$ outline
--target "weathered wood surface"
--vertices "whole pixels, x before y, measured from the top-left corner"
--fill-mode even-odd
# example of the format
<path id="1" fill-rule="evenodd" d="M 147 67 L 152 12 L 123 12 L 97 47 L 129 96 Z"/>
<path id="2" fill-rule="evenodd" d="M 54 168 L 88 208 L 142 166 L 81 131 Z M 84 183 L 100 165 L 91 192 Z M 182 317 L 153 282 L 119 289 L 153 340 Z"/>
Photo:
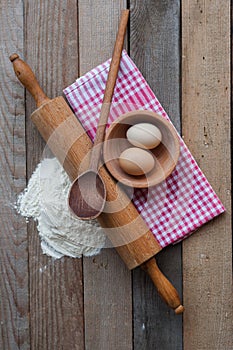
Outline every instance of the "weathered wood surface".
<path id="1" fill-rule="evenodd" d="M 180 118 L 180 86 L 179 82 L 180 72 L 180 55 L 179 51 L 180 43 L 180 4 L 178 0 L 167 0 L 162 2 L 149 0 L 143 1 L 134 0 L 130 2 L 131 6 L 130 35 L 130 55 L 139 68 L 179 131 L 181 123 Z M 134 346 L 135 350 L 149 349 L 178 350 L 182 349 L 182 316 L 178 316 L 163 303 L 150 280 L 146 277 L 140 269 L 136 269 L 133 273 L 134 317 Z M 172 282 L 182 297 L 182 272 L 181 243 L 164 251 L 157 255 L 158 264 L 162 271 Z"/>
<path id="2" fill-rule="evenodd" d="M 20 85 L 15 83 L 15 78 L 8 57 L 9 53 L 16 50 L 21 53 L 23 52 L 24 33 L 23 28 L 23 6 L 21 2 L 16 3 L 13 1 L 3 1 L 0 6 L 0 19 L 1 33 L 0 40 L 1 58 L 0 81 L 0 170 L 0 220 L 1 224 L 0 233 L 0 349 L 28 349 L 30 343 L 29 324 L 28 285 L 29 281 L 27 260 L 28 256 L 27 250 L 28 246 L 27 235 L 27 230 L 25 220 L 19 217 L 13 207 L 18 195 L 23 189 L 26 183 L 26 157 L 25 134 L 24 101 L 24 90 Z"/>
<path id="3" fill-rule="evenodd" d="M 85 258 L 83 267 L 84 269 L 84 303 L 85 325 L 85 341 L 86 349 L 104 350 L 115 349 L 129 350 L 132 349 L 132 305 L 131 274 L 124 265 L 119 257 L 114 250 L 104 249 L 100 255 L 93 258 Z M 81 0 L 79 3 L 79 40 L 80 74 L 83 74 L 92 68 L 111 57 L 117 31 L 120 15 L 120 10 L 126 7 L 126 1 L 102 1 L 95 2 Z"/>
<path id="4" fill-rule="evenodd" d="M 220 2 L 216 0 L 194 1 L 182 1 L 182 21 L 183 25 L 182 39 L 182 121 L 184 138 L 201 167 L 227 209 L 227 213 L 205 226 L 183 243 L 184 293 L 184 302 L 186 309 L 184 316 L 184 348 L 190 350 L 203 350 L 208 349 L 219 350 L 232 349 L 233 345 L 232 283 L 232 257 L 231 220 L 231 181 L 230 172 L 231 168 L 230 145 L 230 107 L 231 101 L 230 92 L 231 88 L 230 81 L 231 72 L 230 53 L 230 1 L 226 0 Z"/>
<path id="5" fill-rule="evenodd" d="M 83 308 L 82 260 L 65 258 L 59 261 L 54 260 L 41 254 L 40 244 L 35 226 L 32 222 L 29 226 L 28 238 L 29 243 L 30 309 L 30 319 L 31 349 L 84 349 Z M 50 98 L 61 95 L 64 87 L 75 79 L 78 73 L 78 39 L 77 6 L 76 1 L 71 0 L 53 1 L 30 1 L 24 1 L 25 11 L 25 58 L 34 70 L 44 90 Z M 30 120 L 30 115 L 35 109 L 35 103 L 27 93 L 26 100 L 26 107 L 27 157 L 27 172 L 29 177 L 37 164 L 41 160 L 45 146 L 39 134 Z"/>
<path id="6" fill-rule="evenodd" d="M 181 245 L 170 247 L 160 254 L 157 260 L 162 270 L 182 294 L 182 263 L 183 267 L 183 289 L 185 310 L 182 328 L 182 316 L 176 316 L 161 301 L 148 277 L 139 269 L 134 271 L 132 277 L 114 250 L 106 249 L 96 258 L 54 260 L 42 255 L 35 223 L 26 224 L 14 211 L 13 204 L 35 167 L 42 157 L 45 145 L 28 117 L 36 106 L 29 94 L 24 100 L 24 91 L 15 78 L 8 56 L 13 52 L 19 52 L 33 68 L 42 86 L 50 98 L 60 95 L 63 89 L 79 76 L 111 56 L 121 8 L 125 7 L 126 0 L 97 1 L 71 0 L 53 1 L 25 0 L 11 1 L 2 0 L 0 5 L 1 53 L 0 86 L 1 101 L 0 160 L 1 172 L 0 195 L 1 212 L 0 259 L 1 263 L 0 298 L 0 349 L 7 350 L 27 349 L 132 350 L 167 350 L 231 350 L 233 342 L 232 316 L 232 254 L 230 204 L 231 179 L 230 174 L 230 0 L 192 0 L 188 1 L 172 0 L 131 0 L 126 3 L 131 7 L 130 29 L 128 35 L 128 50 L 178 129 L 182 131 L 186 142 L 216 191 L 227 208 L 227 213 L 208 224 L 183 243 L 183 261 L 181 254 Z M 180 116 L 180 90 L 182 86 L 182 120 Z M 179 66 L 182 56 L 182 72 Z"/>

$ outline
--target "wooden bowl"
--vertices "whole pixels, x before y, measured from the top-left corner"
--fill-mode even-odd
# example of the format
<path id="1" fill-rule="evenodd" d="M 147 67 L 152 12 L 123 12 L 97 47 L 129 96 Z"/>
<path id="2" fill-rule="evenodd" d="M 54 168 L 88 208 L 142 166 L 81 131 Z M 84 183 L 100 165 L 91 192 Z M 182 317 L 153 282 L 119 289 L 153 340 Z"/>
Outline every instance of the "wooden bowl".
<path id="1" fill-rule="evenodd" d="M 129 112 L 121 116 L 111 125 L 107 131 L 103 148 L 104 161 L 107 168 L 114 178 L 120 182 L 128 186 L 138 188 L 145 188 L 159 184 L 167 178 L 173 171 L 178 161 L 180 150 L 180 142 L 179 137 L 172 123 L 159 115 L 151 111 L 139 110 Z M 162 134 L 162 142 L 155 148 L 148 151 L 154 156 L 155 166 L 151 171 L 145 175 L 135 176 L 125 173 L 121 168 L 118 160 L 121 153 L 126 149 L 134 146 L 127 140 L 126 135 L 127 130 L 133 125 L 138 124 L 139 123 L 149 123 L 158 127 Z"/>

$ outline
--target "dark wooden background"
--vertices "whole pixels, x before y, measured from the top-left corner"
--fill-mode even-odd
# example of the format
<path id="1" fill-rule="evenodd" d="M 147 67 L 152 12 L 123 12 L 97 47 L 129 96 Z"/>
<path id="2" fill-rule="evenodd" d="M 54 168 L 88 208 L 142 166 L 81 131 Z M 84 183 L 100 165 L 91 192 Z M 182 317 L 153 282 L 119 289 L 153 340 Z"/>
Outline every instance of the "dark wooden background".
<path id="1" fill-rule="evenodd" d="M 233 349 L 231 202 L 231 155 L 230 151 L 231 81 L 231 0 L 94 0 L 0 0 L 0 57 L 1 61 L 0 78 L 0 167 L 1 171 L 0 192 L 0 349 L 7 350 L 25 349 L 42 350 L 158 350 L 229 350 Z M 111 56 L 121 9 L 125 7 L 131 10 L 126 46 L 128 52 L 143 74 L 186 142 L 194 156 L 227 209 L 226 213 L 205 226 L 182 243 L 166 249 L 157 256 L 160 267 L 176 287 L 181 295 L 186 309 L 183 316 L 177 316 L 162 302 L 148 277 L 139 268 L 130 273 L 113 250 L 106 249 L 96 258 L 75 259 L 65 258 L 56 261 L 42 254 L 35 223 L 26 224 L 24 219 L 17 215 L 13 204 L 40 160 L 45 145 L 30 120 L 30 115 L 35 108 L 35 104 L 16 79 L 8 55 L 17 51 L 33 68 L 41 85 L 50 98 L 61 95 L 63 88 L 72 83 L 76 78 Z"/>

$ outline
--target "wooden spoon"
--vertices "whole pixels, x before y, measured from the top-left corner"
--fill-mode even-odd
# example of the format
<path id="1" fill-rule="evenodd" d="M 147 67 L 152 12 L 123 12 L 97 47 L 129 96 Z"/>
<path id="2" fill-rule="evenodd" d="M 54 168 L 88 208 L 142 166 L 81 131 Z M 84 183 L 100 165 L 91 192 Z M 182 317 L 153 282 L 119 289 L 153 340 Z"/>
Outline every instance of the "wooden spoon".
<path id="1" fill-rule="evenodd" d="M 121 18 L 114 48 L 108 76 L 102 105 L 95 139 L 91 154 L 89 169 L 76 178 L 71 187 L 68 200 L 69 206 L 72 212 L 79 218 L 85 220 L 93 219 L 99 216 L 103 210 L 106 200 L 106 190 L 104 182 L 98 172 L 99 162 L 101 157 L 102 145 L 104 141 L 106 126 L 110 109 L 110 103 L 111 103 L 119 68 L 127 25 L 129 13 L 129 10 L 122 10 Z"/>

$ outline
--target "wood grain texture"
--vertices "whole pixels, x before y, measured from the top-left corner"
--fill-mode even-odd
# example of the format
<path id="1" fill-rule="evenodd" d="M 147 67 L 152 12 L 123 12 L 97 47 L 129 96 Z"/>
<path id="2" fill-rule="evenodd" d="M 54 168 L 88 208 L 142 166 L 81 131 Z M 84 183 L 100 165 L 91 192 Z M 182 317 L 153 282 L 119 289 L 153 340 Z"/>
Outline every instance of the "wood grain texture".
<path id="1" fill-rule="evenodd" d="M 14 206 L 18 194 L 22 191 L 25 186 L 26 180 L 26 156 L 25 133 L 24 91 L 16 80 L 8 57 L 12 52 L 17 51 L 22 52 L 24 39 L 23 30 L 23 5 L 22 1 L 1 1 L 0 9 L 1 27 L 0 46 L 1 50 L 0 89 L 0 169 L 0 220 L 1 224 L 0 235 L 0 322 L 0 349 L 28 349 L 30 345 L 29 331 L 28 278 L 27 228 L 25 220 L 16 213 Z"/>
<path id="2" fill-rule="evenodd" d="M 116 0 L 118 1 L 110 0 L 109 1 L 103 0 L 99 0 L 94 2 L 91 0 L 79 0 L 79 41 L 80 73 L 82 75 L 99 64 L 111 57 L 117 33 L 121 10 L 127 7 L 126 5 L 127 1 L 125 0 Z M 127 46 L 127 39 L 125 43 Z"/>
<path id="3" fill-rule="evenodd" d="M 28 117 L 36 106 L 17 81 L 8 58 L 11 53 L 17 52 L 31 64 L 42 86 L 51 98 L 60 95 L 63 88 L 73 82 L 79 75 L 79 63 L 77 58 L 80 54 L 82 74 L 111 56 L 120 12 L 126 1 L 79 0 L 80 30 L 80 52 L 78 48 L 77 21 L 78 9 L 76 0 L 47 1 L 33 0 L 2 0 L 0 6 L 1 49 L 0 92 L 1 97 L 0 112 L 0 223 L 0 348 L 4 350 L 84 349 L 84 342 L 87 350 L 131 349 L 140 350 L 182 350 L 182 322 L 180 316 L 176 316 L 161 302 L 149 277 L 140 268 L 134 272 L 132 290 L 130 273 L 114 250 L 106 250 L 97 257 L 84 259 L 85 322 L 84 313 L 82 262 L 78 260 L 66 259 L 55 261 L 42 255 L 35 223 L 30 222 L 28 226 L 28 242 L 25 221 L 14 212 L 13 205 L 18 193 L 25 187 L 26 169 L 25 128 L 25 106 L 23 101 L 26 96 L 27 178 L 41 159 L 44 149 L 44 143 Z M 227 209 L 227 213 L 209 223 L 183 243 L 184 285 L 184 350 L 231 350 L 233 341 L 232 314 L 232 268 L 230 148 L 230 14 L 230 0 L 182 0 L 182 66 L 183 134 L 187 144 Z M 179 0 L 131 0 L 131 33 L 130 38 L 131 56 L 137 64 L 176 126 L 180 131 L 179 102 Z M 178 246 L 168 248 L 157 256 L 158 265 L 174 284 L 181 296 L 182 269 L 180 257 L 182 248 Z M 132 336 L 132 291 L 133 291 L 134 332 Z"/>
<path id="4" fill-rule="evenodd" d="M 90 350 L 94 348 L 96 350 L 128 350 L 132 349 L 132 310 L 131 287 L 131 275 L 114 250 L 105 249 L 101 254 L 93 259 L 84 258 L 84 295 L 85 317 L 85 340 L 86 350 Z M 126 7 L 126 1 L 107 1 L 101 0 L 97 2 L 80 0 L 79 3 L 79 13 L 80 23 L 79 27 L 80 49 L 80 74 L 82 74 L 111 57 L 117 31 L 120 14 L 120 10 Z"/>
<path id="5" fill-rule="evenodd" d="M 154 91 L 161 104 L 170 117 L 177 130 L 180 131 L 180 96 L 179 92 L 180 80 L 180 0 L 165 0 L 161 1 L 155 0 L 147 0 L 143 1 L 137 0 L 130 0 L 130 4 L 131 14 L 130 19 L 131 23 L 130 28 L 130 54 L 133 59 L 151 87 Z"/>
<path id="6" fill-rule="evenodd" d="M 184 302 L 186 306 L 186 311 L 184 315 L 184 350 L 203 350 L 207 349 L 220 350 L 231 349 L 233 343 L 232 316 L 232 254 L 231 219 L 230 215 L 231 209 L 230 190 L 231 192 L 230 125 L 230 71 L 231 67 L 230 58 L 230 1 L 224 0 L 220 2 L 215 0 L 191 1 L 182 1 L 182 21 L 183 25 L 182 36 L 182 91 L 183 107 L 182 118 L 184 139 L 213 187 L 227 208 L 227 212 L 201 229 L 183 244 L 184 257 L 183 261 L 184 275 Z"/>
<path id="7" fill-rule="evenodd" d="M 83 323 L 83 295 L 82 272 L 82 260 L 65 258 L 57 261 L 42 255 L 37 231 L 34 224 L 30 223 L 28 232 L 29 240 L 29 267 L 30 287 L 31 349 L 75 349 L 82 350 L 84 346 Z M 41 85 L 50 98 L 62 94 L 62 89 L 73 81 L 78 73 L 77 3 L 73 0 L 49 1 L 25 1 L 25 29 L 26 59 L 33 68 Z M 26 126 L 27 138 L 27 154 L 28 176 L 30 176 L 35 167 L 43 156 L 44 143 L 30 120 L 30 114 L 35 110 L 35 103 L 27 93 L 26 106 L 27 122 Z"/>
<path id="8" fill-rule="evenodd" d="M 130 0 L 131 15 L 130 20 L 130 55 L 141 71 L 178 130 L 180 132 L 180 92 L 179 88 L 180 60 L 180 42 L 179 38 L 180 32 L 180 1 L 168 0 L 162 2 L 153 0 L 140 1 L 138 0 Z M 143 273 L 138 269 L 133 272 L 134 314 L 134 350 L 171 349 L 182 350 L 182 316 L 175 316 L 160 299 L 153 285 Z M 181 296 L 182 294 L 182 275 L 181 244 L 174 247 L 170 247 L 159 253 L 156 257 L 158 264 L 162 271 L 170 280 L 174 285 Z"/>

